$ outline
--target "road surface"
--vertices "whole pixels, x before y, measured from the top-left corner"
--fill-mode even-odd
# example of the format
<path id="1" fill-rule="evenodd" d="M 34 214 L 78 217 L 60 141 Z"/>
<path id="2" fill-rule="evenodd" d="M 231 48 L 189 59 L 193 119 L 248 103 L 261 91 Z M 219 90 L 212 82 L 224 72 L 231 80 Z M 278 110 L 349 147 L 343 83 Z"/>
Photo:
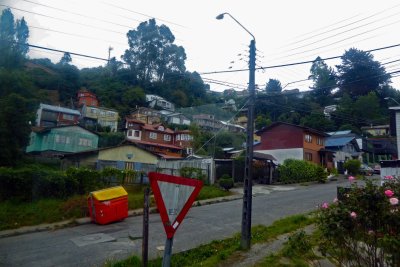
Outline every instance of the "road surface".
<path id="1" fill-rule="evenodd" d="M 93 224 L 88 224 L 57 230 L 33 233 L 10 237 L 0 238 L 0 266 L 39 266 L 43 267 L 52 266 L 101 266 L 106 262 L 125 258 L 133 254 L 140 256 L 141 252 L 142 216 L 126 218 L 124 221 L 102 226 Z M 337 181 L 332 181 L 326 184 L 313 184 L 308 186 L 292 185 L 282 186 L 277 190 L 268 191 L 257 190 L 253 198 L 253 208 L 252 225 L 262 224 L 269 225 L 278 219 L 290 215 L 302 213 L 316 209 L 318 205 L 325 201 L 331 202 L 336 195 L 336 189 L 338 185 L 348 185 L 348 181 L 341 179 Z M 174 236 L 173 253 L 190 249 L 214 240 L 230 237 L 241 230 L 242 199 L 192 208 Z M 165 242 L 165 234 L 158 214 L 150 214 L 149 258 L 163 255 L 162 248 Z"/>

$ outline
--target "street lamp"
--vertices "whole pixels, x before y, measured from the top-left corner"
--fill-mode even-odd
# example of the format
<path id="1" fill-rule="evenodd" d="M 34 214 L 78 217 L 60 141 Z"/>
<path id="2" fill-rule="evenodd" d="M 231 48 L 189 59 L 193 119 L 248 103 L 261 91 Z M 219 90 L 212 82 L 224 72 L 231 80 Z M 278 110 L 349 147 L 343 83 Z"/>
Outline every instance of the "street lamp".
<path id="1" fill-rule="evenodd" d="M 252 39 L 250 43 L 249 66 L 249 91 L 248 114 L 246 148 L 245 173 L 244 177 L 243 202 L 242 214 L 241 245 L 243 249 L 250 249 L 251 234 L 252 192 L 253 165 L 252 164 L 253 159 L 254 129 L 254 110 L 255 88 L 255 57 L 256 53 L 255 44 L 255 39 L 254 35 L 229 13 L 222 13 L 215 18 L 219 20 L 224 19 L 224 15 L 228 15 L 240 26 L 248 33 L 251 35 Z"/>
<path id="2" fill-rule="evenodd" d="M 393 100 L 396 104 L 400 106 L 400 102 L 399 104 L 394 98 L 390 97 L 386 97 L 383 99 L 388 100 Z"/>

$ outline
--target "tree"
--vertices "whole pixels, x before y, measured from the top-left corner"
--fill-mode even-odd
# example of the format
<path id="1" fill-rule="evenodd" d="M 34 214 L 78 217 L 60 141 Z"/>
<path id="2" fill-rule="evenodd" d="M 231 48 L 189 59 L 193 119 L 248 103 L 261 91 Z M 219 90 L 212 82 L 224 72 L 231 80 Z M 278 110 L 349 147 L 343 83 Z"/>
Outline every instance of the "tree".
<path id="1" fill-rule="evenodd" d="M 72 63 L 72 59 L 70 53 L 66 52 L 62 55 L 64 56 L 60 59 L 59 64 L 64 65 L 66 65 L 70 63 L 71 61 Z"/>
<path id="2" fill-rule="evenodd" d="M 3 10 L 0 19 L 0 48 L 1 54 L 0 61 L 0 65 L 9 69 L 12 68 L 19 67 L 28 52 L 29 48 L 26 44 L 29 36 L 29 29 L 23 17 L 21 20 L 14 21 L 14 17 L 10 9 L 8 8 Z"/>
<path id="3" fill-rule="evenodd" d="M 308 79 L 312 79 L 314 83 L 312 87 L 312 94 L 315 100 L 316 101 L 323 106 L 330 104 L 332 100 L 331 91 L 336 87 L 336 83 L 335 74 L 332 68 L 327 65 L 320 57 L 317 57 L 313 63 L 310 70 L 311 74 Z"/>
<path id="4" fill-rule="evenodd" d="M 143 82 L 162 81 L 167 73 L 174 72 L 182 73 L 186 70 L 185 65 L 186 56 L 184 48 L 173 44 L 175 37 L 166 25 L 157 26 L 155 19 L 151 19 L 148 21 L 140 23 L 136 30 L 131 30 L 127 33 L 129 48 L 124 53 L 123 58 L 130 66 L 131 70 L 135 72 L 138 76 L 138 79 Z"/>
<path id="5" fill-rule="evenodd" d="M 336 66 L 338 70 L 338 79 L 340 91 L 342 94 L 347 93 L 354 99 L 358 96 L 365 95 L 372 91 L 379 90 L 381 87 L 389 84 L 391 76 L 386 71 L 384 67 L 379 62 L 374 60 L 372 54 L 353 48 L 347 50 L 342 57 L 342 64 Z"/>
<path id="6" fill-rule="evenodd" d="M 32 102 L 17 94 L 13 93 L 4 98 L 0 99 L 0 145 L 1 149 L 0 158 L 0 166 L 11 166 L 16 164 L 23 154 L 23 150 L 28 143 L 29 139 L 30 127 L 29 122 L 34 120 Z"/>
<path id="7" fill-rule="evenodd" d="M 269 79 L 268 83 L 267 84 L 265 89 L 266 91 L 266 93 L 280 93 L 282 91 L 282 87 L 280 81 L 276 79 Z"/>

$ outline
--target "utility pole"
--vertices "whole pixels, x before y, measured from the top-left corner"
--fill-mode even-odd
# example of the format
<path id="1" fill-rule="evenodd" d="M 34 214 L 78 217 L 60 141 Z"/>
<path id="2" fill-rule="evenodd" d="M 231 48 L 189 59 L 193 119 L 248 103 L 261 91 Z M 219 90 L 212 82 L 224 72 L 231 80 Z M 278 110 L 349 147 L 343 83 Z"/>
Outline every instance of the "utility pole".
<path id="1" fill-rule="evenodd" d="M 247 127 L 246 150 L 245 171 L 244 175 L 243 202 L 242 212 L 241 243 L 242 249 L 249 249 L 251 244 L 251 229 L 252 207 L 252 189 L 253 167 L 253 156 L 254 134 L 254 113 L 255 91 L 255 62 L 256 54 L 255 39 L 254 35 L 230 14 L 225 12 L 217 16 L 216 19 L 220 20 L 224 18 L 225 14 L 229 16 L 252 37 L 250 44 L 249 67 L 249 85 L 248 89 L 249 93 L 249 98 L 247 111 L 248 117 Z"/>
<path id="2" fill-rule="evenodd" d="M 249 95 L 247 128 L 246 149 L 245 171 L 244 182 L 244 189 L 242 213 L 241 247 L 244 249 L 249 249 L 251 244 L 251 230 L 252 208 L 252 191 L 253 165 L 253 156 L 254 134 L 254 113 L 255 91 L 255 57 L 256 59 L 255 39 L 253 39 L 250 44 L 249 67 Z"/>
<path id="3" fill-rule="evenodd" d="M 107 64 L 111 63 L 110 62 L 110 59 L 111 51 L 114 49 L 110 46 L 109 45 L 108 52 L 108 63 Z"/>

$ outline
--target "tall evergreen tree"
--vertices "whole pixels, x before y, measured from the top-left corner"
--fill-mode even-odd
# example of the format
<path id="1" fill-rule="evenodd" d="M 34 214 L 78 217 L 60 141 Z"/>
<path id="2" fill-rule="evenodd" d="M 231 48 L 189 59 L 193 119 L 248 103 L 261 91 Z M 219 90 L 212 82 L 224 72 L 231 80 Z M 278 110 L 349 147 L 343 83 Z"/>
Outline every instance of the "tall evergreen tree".
<path id="1" fill-rule="evenodd" d="M 381 87 L 389 84 L 391 76 L 386 71 L 384 67 L 379 62 L 374 60 L 373 55 L 368 52 L 352 48 L 346 51 L 342 57 L 342 64 L 336 66 L 338 70 L 338 79 L 340 91 L 342 94 L 347 93 L 354 99 L 358 96 L 365 95 L 372 91 L 379 90 Z"/>
<path id="2" fill-rule="evenodd" d="M 308 78 L 313 80 L 313 84 L 311 88 L 313 90 L 312 94 L 315 100 L 322 106 L 324 106 L 332 103 L 332 99 L 331 92 L 336 86 L 336 82 L 335 75 L 333 69 L 326 64 L 320 57 L 317 57 L 313 63 L 310 70 L 311 75 Z"/>
<path id="3" fill-rule="evenodd" d="M 266 93 L 280 93 L 282 90 L 281 82 L 279 80 L 275 79 L 269 79 L 269 81 L 267 82 L 265 90 L 266 90 Z"/>

